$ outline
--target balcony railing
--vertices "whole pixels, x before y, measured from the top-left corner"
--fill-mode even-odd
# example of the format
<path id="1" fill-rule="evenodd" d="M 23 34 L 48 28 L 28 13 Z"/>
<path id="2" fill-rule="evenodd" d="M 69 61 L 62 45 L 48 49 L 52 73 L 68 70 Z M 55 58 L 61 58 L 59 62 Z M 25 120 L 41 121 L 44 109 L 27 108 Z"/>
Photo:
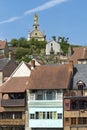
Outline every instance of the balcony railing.
<path id="1" fill-rule="evenodd" d="M 31 107 L 60 107 L 58 106 L 62 107 L 63 105 L 63 100 L 36 100 L 34 101 L 28 101 L 28 105 Z"/>
<path id="2" fill-rule="evenodd" d="M 25 99 L 2 99 L 1 102 L 1 106 L 4 107 L 14 107 L 21 106 L 25 106 Z"/>
<path id="3" fill-rule="evenodd" d="M 25 125 L 25 120 L 21 119 L 0 119 L 0 125 L 5 125 L 3 126 L 8 125 L 14 126 L 14 125 L 18 126 L 21 125 Z"/>

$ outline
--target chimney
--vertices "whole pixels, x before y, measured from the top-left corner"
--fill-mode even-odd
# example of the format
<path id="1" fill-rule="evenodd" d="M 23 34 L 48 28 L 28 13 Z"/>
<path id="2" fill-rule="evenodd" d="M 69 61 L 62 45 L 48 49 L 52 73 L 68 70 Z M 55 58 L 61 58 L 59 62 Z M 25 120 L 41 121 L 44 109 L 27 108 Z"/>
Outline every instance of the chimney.
<path id="1" fill-rule="evenodd" d="M 9 60 L 12 60 L 13 59 L 13 55 L 12 51 L 9 51 Z"/>
<path id="2" fill-rule="evenodd" d="M 4 81 L 3 72 L 0 72 L 0 86 Z"/>
<path id="3" fill-rule="evenodd" d="M 31 60 L 31 69 L 32 71 L 35 67 L 35 60 Z"/>
<path id="4" fill-rule="evenodd" d="M 70 71 L 73 75 L 73 61 L 69 61 L 69 73 Z"/>

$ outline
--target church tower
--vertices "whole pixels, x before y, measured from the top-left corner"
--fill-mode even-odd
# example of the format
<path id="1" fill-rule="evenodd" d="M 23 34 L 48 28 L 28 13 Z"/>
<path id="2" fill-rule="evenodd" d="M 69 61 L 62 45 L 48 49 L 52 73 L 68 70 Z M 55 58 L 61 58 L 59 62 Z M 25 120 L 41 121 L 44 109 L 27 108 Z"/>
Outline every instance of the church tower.
<path id="1" fill-rule="evenodd" d="M 32 39 L 33 38 L 38 40 L 39 41 L 45 41 L 46 39 L 46 35 L 45 35 L 40 31 L 39 26 L 38 19 L 38 15 L 36 14 L 34 15 L 34 19 L 33 30 L 30 32 L 28 32 L 28 41 Z"/>

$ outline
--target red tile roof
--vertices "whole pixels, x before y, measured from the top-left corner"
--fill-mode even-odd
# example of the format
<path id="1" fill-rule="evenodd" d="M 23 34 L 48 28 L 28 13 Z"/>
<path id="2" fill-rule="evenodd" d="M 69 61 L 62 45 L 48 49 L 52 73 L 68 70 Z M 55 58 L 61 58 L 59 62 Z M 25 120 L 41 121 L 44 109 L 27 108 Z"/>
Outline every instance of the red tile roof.
<path id="1" fill-rule="evenodd" d="M 24 92 L 29 84 L 29 77 L 14 77 L 12 78 L 7 81 L 1 86 L 0 87 L 0 92 L 5 93 L 10 93 L 15 92 L 13 93 L 20 92 Z"/>
<path id="2" fill-rule="evenodd" d="M 4 49 L 6 45 L 7 42 L 5 41 L 1 41 L 0 39 L 0 49 Z"/>
<path id="3" fill-rule="evenodd" d="M 29 80 L 29 89 L 63 89 L 67 88 L 69 84 L 70 76 L 71 72 L 69 70 L 69 65 L 61 65 L 57 66 L 41 66 L 37 67 L 33 70 L 32 70 Z"/>
<path id="4" fill-rule="evenodd" d="M 87 48 L 83 47 L 76 47 L 78 48 L 73 48 L 73 53 L 69 58 L 69 60 L 72 60 L 74 64 L 77 64 L 78 59 L 87 59 Z"/>

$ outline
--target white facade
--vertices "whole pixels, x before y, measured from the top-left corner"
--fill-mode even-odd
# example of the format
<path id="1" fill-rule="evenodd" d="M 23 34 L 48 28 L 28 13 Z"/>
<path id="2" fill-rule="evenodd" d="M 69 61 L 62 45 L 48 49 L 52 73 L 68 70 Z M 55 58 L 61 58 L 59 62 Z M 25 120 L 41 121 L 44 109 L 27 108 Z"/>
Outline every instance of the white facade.
<path id="1" fill-rule="evenodd" d="M 11 76 L 14 77 L 26 77 L 30 76 L 31 72 L 31 71 L 24 62 L 21 62 L 14 72 L 13 72 Z"/>
<path id="2" fill-rule="evenodd" d="M 28 109 L 29 115 L 28 113 L 29 117 L 28 120 L 29 128 L 45 128 L 43 129 L 48 128 L 63 128 L 63 93 L 61 91 L 55 90 L 51 90 L 53 91 L 45 90 L 42 91 L 40 90 L 36 91 L 29 91 L 28 98 Z"/>
<path id="3" fill-rule="evenodd" d="M 53 50 L 54 55 L 55 54 L 56 55 L 60 53 L 61 51 L 60 44 L 53 40 L 49 42 L 46 44 L 46 55 L 50 55 Z"/>

